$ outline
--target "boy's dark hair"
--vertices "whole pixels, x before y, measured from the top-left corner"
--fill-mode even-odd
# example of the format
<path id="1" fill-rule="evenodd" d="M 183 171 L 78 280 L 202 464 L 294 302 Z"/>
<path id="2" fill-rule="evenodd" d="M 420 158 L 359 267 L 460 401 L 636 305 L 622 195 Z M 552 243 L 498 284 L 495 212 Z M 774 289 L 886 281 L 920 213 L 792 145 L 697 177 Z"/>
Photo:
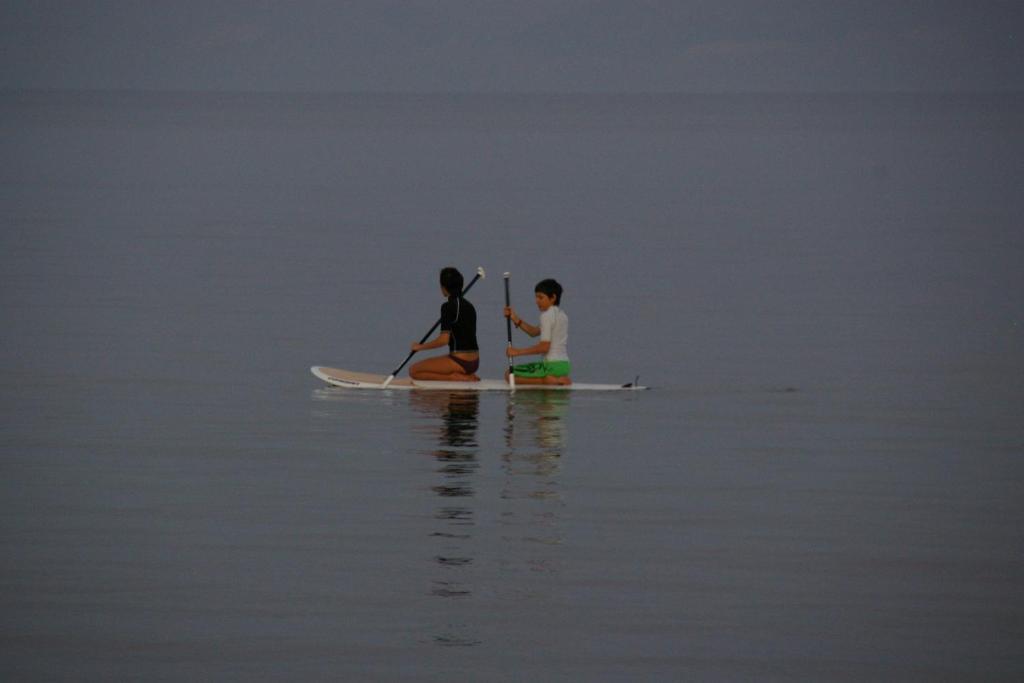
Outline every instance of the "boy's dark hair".
<path id="1" fill-rule="evenodd" d="M 460 271 L 453 267 L 445 267 L 440 272 L 440 285 L 448 292 L 449 296 L 461 296 L 463 289 L 464 279 Z"/>
<path id="2" fill-rule="evenodd" d="M 555 304 L 560 306 L 563 290 L 562 286 L 555 280 L 550 278 L 539 281 L 535 287 L 535 292 L 540 292 L 555 299 Z"/>

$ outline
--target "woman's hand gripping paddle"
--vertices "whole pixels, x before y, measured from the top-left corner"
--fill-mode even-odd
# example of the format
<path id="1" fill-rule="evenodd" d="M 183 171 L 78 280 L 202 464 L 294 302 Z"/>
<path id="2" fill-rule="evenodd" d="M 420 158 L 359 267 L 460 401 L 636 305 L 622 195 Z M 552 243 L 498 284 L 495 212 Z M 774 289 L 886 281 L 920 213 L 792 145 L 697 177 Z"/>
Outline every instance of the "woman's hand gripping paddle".
<path id="1" fill-rule="evenodd" d="M 400 372 L 417 351 L 411 351 L 404 361 L 392 372 L 382 384 L 382 388 L 386 388 L 394 379 L 396 375 Z M 485 272 L 483 267 L 478 267 L 476 276 L 470 282 L 462 291 L 462 295 L 466 294 L 476 282 L 477 280 L 485 277 Z M 441 323 L 440 317 L 437 321 L 420 341 L 420 345 L 426 342 Z"/>

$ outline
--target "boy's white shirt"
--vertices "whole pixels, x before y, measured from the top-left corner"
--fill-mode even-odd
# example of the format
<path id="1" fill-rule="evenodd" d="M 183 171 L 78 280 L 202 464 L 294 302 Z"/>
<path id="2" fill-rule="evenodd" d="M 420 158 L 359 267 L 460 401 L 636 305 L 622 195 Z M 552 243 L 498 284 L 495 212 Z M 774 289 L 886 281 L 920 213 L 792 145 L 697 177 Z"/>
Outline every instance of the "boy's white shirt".
<path id="1" fill-rule="evenodd" d="M 550 361 L 568 361 L 569 357 L 567 352 L 568 332 L 569 324 L 567 315 L 556 305 L 552 305 L 540 315 L 540 340 L 550 342 L 550 347 L 543 360 Z"/>

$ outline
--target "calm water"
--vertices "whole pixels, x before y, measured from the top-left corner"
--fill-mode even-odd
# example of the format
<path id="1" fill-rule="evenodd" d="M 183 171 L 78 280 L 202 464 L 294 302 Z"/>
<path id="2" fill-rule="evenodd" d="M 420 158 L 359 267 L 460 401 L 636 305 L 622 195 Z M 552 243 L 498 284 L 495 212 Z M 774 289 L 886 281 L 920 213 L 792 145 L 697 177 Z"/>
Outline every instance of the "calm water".
<path id="1" fill-rule="evenodd" d="M 1024 96 L 344 96 L 6 93 L 0 96 L 0 294 L 3 340 L 0 350 L 0 674 L 6 680 L 1019 680 L 1024 671 L 1024 197 Z M 469 296 L 479 310 L 484 376 L 499 376 L 503 366 L 502 271 L 512 271 L 513 303 L 528 314 L 535 281 L 553 275 L 565 285 L 575 377 L 581 381 L 643 381 L 656 389 L 636 395 L 355 393 L 324 388 L 307 370 L 314 363 L 387 373 L 438 317 L 437 269 L 448 264 L 489 272 Z"/>

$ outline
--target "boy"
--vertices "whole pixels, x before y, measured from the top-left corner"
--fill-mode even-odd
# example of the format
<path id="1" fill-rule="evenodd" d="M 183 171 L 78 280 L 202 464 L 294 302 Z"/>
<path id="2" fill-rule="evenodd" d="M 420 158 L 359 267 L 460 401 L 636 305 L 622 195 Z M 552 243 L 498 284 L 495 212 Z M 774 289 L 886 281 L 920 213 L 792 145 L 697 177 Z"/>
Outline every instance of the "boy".
<path id="1" fill-rule="evenodd" d="M 410 377 L 415 380 L 448 381 L 479 381 L 476 371 L 479 365 L 479 353 L 476 335 L 476 312 L 472 304 L 462 296 L 464 280 L 462 274 L 454 267 L 446 267 L 440 271 L 441 292 L 447 300 L 441 307 L 441 331 L 437 338 L 425 344 L 413 343 L 410 348 L 414 351 L 428 350 L 448 345 L 449 355 L 429 358 L 414 364 L 410 369 Z"/>
<path id="2" fill-rule="evenodd" d="M 540 342 L 533 346 L 522 348 L 509 347 L 506 352 L 510 358 L 523 355 L 544 354 L 543 361 L 518 365 L 513 368 L 517 384 L 571 385 L 570 364 L 567 352 L 568 330 L 568 317 L 560 308 L 563 289 L 559 283 L 553 279 L 544 279 L 535 286 L 535 298 L 536 304 L 541 313 L 539 326 L 534 326 L 522 320 L 510 306 L 504 309 L 505 316 L 510 318 L 514 325 L 532 337 L 540 336 Z M 508 381 L 510 371 L 506 370 L 505 376 Z"/>

